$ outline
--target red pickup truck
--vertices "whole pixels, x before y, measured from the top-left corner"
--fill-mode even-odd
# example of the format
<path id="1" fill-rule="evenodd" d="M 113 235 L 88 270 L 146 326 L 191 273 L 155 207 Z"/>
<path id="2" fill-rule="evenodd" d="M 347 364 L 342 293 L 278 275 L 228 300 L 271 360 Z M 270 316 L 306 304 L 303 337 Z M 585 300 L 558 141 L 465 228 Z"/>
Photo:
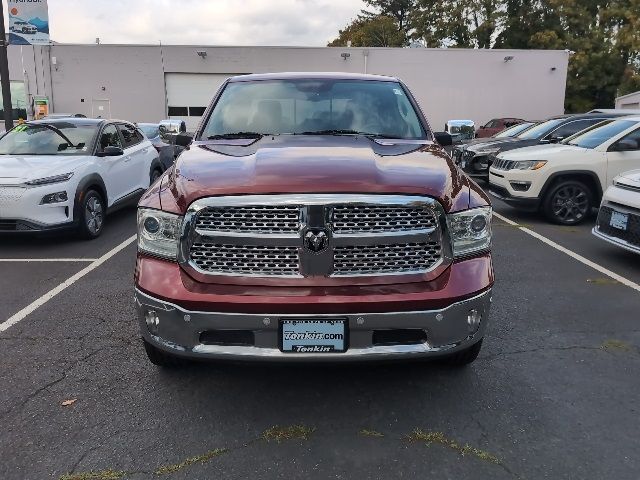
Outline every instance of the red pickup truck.
<path id="1" fill-rule="evenodd" d="M 213 359 L 299 361 L 344 361 L 429 357 L 440 358 L 456 366 L 471 363 L 479 353 L 487 322 L 494 278 L 491 255 L 491 206 L 486 194 L 456 167 L 440 145 L 451 142 L 447 134 L 433 132 L 406 86 L 397 79 L 384 76 L 316 73 L 247 75 L 231 78 L 220 88 L 193 139 L 179 136 L 178 143 L 190 143 L 174 164 L 145 194 L 138 207 L 138 255 L 135 274 L 135 297 L 145 349 L 150 360 L 159 366 L 176 366 L 190 359 Z"/>

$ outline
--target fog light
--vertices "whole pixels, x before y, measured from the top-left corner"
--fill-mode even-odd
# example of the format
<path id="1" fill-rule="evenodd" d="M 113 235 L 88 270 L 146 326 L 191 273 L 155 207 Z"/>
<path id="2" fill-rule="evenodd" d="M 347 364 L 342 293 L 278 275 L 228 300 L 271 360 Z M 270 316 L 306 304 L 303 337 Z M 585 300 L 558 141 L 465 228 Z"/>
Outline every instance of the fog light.
<path id="1" fill-rule="evenodd" d="M 42 198 L 41 203 L 42 204 L 49 204 L 66 202 L 68 200 L 68 196 L 66 191 L 61 191 L 63 192 L 58 192 L 46 195 Z"/>
<path id="2" fill-rule="evenodd" d="M 145 321 L 147 325 L 149 331 L 153 334 L 157 334 L 159 322 L 159 318 L 154 310 L 147 310 L 145 314 Z"/>
<path id="3" fill-rule="evenodd" d="M 467 321 L 470 334 L 475 334 L 480 326 L 482 316 L 479 311 L 475 309 L 471 309 L 468 313 Z"/>
<path id="4" fill-rule="evenodd" d="M 531 182 L 523 181 L 510 181 L 510 184 L 514 191 L 526 191 L 530 188 L 531 184 Z"/>

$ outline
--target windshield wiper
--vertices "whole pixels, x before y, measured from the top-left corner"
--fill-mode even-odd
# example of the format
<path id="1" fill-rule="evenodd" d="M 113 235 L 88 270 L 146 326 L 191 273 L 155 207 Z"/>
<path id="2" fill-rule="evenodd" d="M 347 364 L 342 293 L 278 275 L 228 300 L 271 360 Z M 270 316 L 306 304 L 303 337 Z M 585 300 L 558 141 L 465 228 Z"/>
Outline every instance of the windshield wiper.
<path id="1" fill-rule="evenodd" d="M 218 140 L 241 139 L 258 139 L 271 134 L 266 133 L 248 132 L 236 132 L 234 133 L 220 134 L 216 135 L 212 135 L 207 137 L 208 140 Z"/>
<path id="2" fill-rule="evenodd" d="M 370 138 L 385 138 L 389 139 L 394 138 L 394 139 L 399 138 L 398 136 L 388 135 L 389 134 L 375 133 L 365 132 L 348 129 L 326 129 L 328 130 L 308 131 L 297 133 L 297 135 L 359 135 L 364 136 Z"/>
<path id="3" fill-rule="evenodd" d="M 59 129 L 55 126 L 44 123 L 40 124 L 34 124 L 28 123 L 29 125 L 37 127 L 41 126 L 50 130 L 54 132 L 64 139 L 67 144 L 73 148 L 79 149 L 84 147 L 84 143 L 79 143 L 81 144 L 76 145 Z"/>

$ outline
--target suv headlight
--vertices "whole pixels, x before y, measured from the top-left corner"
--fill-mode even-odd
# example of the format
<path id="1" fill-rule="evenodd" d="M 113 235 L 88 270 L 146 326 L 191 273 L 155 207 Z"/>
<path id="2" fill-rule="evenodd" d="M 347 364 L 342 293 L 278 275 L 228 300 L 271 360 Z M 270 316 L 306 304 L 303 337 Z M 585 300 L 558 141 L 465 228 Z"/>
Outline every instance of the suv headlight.
<path id="1" fill-rule="evenodd" d="M 547 162 L 539 160 L 533 160 L 529 161 L 515 161 L 511 169 L 516 170 L 537 170 L 543 167 Z"/>
<path id="2" fill-rule="evenodd" d="M 173 260 L 177 259 L 178 244 L 183 217 L 181 216 L 154 209 L 140 208 L 137 213 L 138 237 L 138 250 L 146 253 Z"/>
<path id="3" fill-rule="evenodd" d="M 53 184 L 67 181 L 72 178 L 74 172 L 67 173 L 38 179 L 37 179 L 26 182 L 26 185 L 33 186 L 37 186 Z"/>
<path id="4" fill-rule="evenodd" d="M 453 254 L 455 258 L 463 257 L 480 251 L 487 250 L 491 245 L 491 223 L 492 207 L 482 207 L 464 211 L 448 214 L 448 221 L 450 234 L 453 246 Z"/>

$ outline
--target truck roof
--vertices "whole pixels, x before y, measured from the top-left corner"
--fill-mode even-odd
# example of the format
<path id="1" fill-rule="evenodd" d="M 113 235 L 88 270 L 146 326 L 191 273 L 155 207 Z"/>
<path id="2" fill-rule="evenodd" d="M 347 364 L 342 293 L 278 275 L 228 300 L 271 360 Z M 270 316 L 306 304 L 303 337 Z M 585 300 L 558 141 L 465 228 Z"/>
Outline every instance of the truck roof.
<path id="1" fill-rule="evenodd" d="M 256 81 L 269 80 L 283 80 L 306 79 L 325 79 L 348 80 L 381 81 L 399 81 L 394 77 L 379 75 L 353 73 L 335 72 L 282 72 L 280 73 L 270 73 L 252 74 L 235 76 L 230 78 L 230 82 Z"/>

